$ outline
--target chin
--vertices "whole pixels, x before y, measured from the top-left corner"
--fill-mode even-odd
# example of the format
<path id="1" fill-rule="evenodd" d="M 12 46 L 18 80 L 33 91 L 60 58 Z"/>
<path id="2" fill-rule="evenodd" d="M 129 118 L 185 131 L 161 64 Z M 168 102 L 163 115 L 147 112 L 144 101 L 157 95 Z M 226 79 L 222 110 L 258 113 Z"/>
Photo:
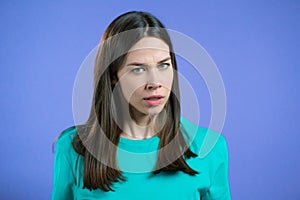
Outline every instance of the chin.
<path id="1" fill-rule="evenodd" d="M 146 112 L 144 112 L 145 114 L 153 116 L 158 115 L 163 111 L 163 107 L 162 106 L 158 106 L 156 107 L 148 108 Z"/>
<path id="2" fill-rule="evenodd" d="M 142 106 L 135 107 L 131 105 L 130 107 L 130 111 L 131 115 L 136 116 L 143 116 L 141 115 L 148 116 L 154 116 L 158 115 L 163 112 L 164 112 L 164 105 L 162 105 L 151 107 L 146 106 L 142 105 Z"/>

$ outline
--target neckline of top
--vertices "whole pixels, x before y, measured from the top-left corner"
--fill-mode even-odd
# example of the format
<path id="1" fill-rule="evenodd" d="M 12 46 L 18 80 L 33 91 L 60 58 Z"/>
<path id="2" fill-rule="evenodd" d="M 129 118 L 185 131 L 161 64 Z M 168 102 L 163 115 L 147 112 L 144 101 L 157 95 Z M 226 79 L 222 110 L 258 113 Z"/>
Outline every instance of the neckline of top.
<path id="1" fill-rule="evenodd" d="M 125 144 L 140 145 L 142 145 L 150 143 L 154 141 L 159 140 L 159 138 L 156 134 L 155 136 L 148 138 L 142 139 L 138 139 L 136 140 L 127 138 L 120 136 L 120 138 L 119 142 Z"/>

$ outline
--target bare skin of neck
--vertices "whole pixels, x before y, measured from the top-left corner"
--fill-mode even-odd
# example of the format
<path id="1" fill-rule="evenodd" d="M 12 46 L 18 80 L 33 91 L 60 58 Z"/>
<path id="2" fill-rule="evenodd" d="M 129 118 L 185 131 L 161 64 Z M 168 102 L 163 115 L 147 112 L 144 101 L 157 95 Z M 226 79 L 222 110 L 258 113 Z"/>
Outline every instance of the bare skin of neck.
<path id="1" fill-rule="evenodd" d="M 134 121 L 131 117 L 125 120 L 122 128 L 123 132 L 121 133 L 121 137 L 122 137 L 134 140 L 140 140 L 150 138 L 156 135 L 157 133 L 156 123 L 157 115 L 153 116 L 148 115 L 138 114 L 140 116 L 133 116 L 135 120 Z"/>

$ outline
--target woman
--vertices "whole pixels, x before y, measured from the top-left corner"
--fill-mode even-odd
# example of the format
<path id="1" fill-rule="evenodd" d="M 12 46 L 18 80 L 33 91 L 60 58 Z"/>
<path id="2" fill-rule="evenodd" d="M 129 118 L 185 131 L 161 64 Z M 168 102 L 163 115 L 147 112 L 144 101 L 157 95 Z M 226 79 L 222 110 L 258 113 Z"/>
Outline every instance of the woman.
<path id="1" fill-rule="evenodd" d="M 56 148 L 54 166 L 54 178 L 52 199 L 215 199 L 231 199 L 228 181 L 228 163 L 226 140 L 221 136 L 211 152 L 204 159 L 198 156 L 205 135 L 210 130 L 196 126 L 180 116 L 179 90 L 177 68 L 175 56 L 170 38 L 162 23 L 151 14 L 143 12 L 128 12 L 116 18 L 108 27 L 102 37 L 97 54 L 94 69 L 94 92 L 92 106 L 88 120 L 85 124 L 70 128 L 62 132 L 56 143 Z"/>

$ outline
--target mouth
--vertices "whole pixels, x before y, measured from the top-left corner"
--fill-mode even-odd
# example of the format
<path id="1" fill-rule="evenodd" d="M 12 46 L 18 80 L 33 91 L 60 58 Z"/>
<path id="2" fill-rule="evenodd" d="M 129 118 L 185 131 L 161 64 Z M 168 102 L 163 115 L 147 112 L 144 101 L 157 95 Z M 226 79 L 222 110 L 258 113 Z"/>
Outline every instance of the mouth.
<path id="1" fill-rule="evenodd" d="M 152 106 L 156 106 L 160 105 L 164 97 L 160 95 L 154 95 L 147 97 L 143 98 L 143 99 L 148 105 Z"/>

